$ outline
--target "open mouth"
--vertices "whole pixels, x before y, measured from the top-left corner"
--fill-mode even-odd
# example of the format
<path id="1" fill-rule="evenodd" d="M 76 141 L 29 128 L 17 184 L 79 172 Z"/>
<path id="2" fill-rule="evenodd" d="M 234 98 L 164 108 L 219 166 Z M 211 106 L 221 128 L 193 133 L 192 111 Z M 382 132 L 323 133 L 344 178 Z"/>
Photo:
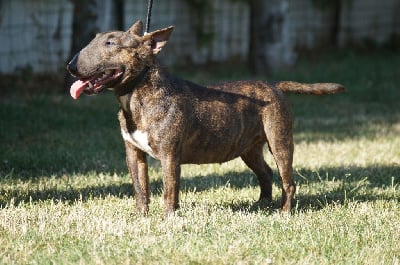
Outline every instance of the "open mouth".
<path id="1" fill-rule="evenodd" d="M 115 82 L 121 78 L 124 73 L 124 68 L 119 68 L 117 69 L 109 69 L 89 77 L 78 80 L 73 83 L 70 89 L 70 93 L 73 98 L 78 99 L 81 94 L 84 93 L 90 95 L 99 93 L 108 87 L 111 87 Z"/>

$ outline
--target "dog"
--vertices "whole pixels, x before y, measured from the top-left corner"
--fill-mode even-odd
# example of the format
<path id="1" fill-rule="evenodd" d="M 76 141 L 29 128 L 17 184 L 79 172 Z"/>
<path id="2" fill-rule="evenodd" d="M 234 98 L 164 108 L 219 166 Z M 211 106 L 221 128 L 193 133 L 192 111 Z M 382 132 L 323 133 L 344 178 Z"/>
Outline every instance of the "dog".
<path id="1" fill-rule="evenodd" d="M 173 214 L 179 206 L 179 193 L 181 164 L 221 163 L 240 157 L 244 162 L 257 176 L 260 187 L 260 200 L 272 201 L 272 171 L 265 161 L 263 155 L 263 146 L 267 143 L 276 163 L 282 182 L 282 196 L 281 211 L 291 211 L 296 187 L 292 172 L 293 148 L 293 118 L 288 104 L 284 97 L 284 92 L 321 95 L 338 93 L 344 90 L 343 85 L 332 83 L 305 84 L 287 81 L 274 83 L 268 83 L 260 81 L 239 81 L 226 83 L 216 86 L 205 87 L 173 76 L 159 62 L 156 56 L 166 45 L 174 28 L 172 26 L 143 35 L 142 21 L 138 21 L 126 31 L 112 31 L 100 33 L 67 64 L 67 69 L 71 75 L 78 79 L 70 88 L 70 95 L 76 100 L 83 93 L 90 95 L 100 93 L 106 88 L 114 92 L 120 104 L 118 117 L 126 150 L 126 162 L 133 181 L 137 210 L 144 215 L 148 214 L 150 198 L 147 154 L 161 162 L 163 182 L 164 215 Z"/>

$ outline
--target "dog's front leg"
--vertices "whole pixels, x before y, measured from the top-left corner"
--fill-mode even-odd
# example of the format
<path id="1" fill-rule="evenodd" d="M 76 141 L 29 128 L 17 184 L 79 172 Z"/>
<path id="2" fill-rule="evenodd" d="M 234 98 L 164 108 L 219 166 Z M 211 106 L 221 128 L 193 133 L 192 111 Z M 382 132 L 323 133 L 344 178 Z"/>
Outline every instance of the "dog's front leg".
<path id="1" fill-rule="evenodd" d="M 138 212 L 144 215 L 148 215 L 150 196 L 149 185 L 148 168 L 146 154 L 128 142 L 125 142 L 126 152 L 126 162 L 132 179 L 135 192 L 136 204 Z"/>
<path id="2" fill-rule="evenodd" d="M 179 208 L 179 197 L 180 175 L 180 165 L 175 157 L 168 157 L 161 160 L 162 169 L 163 177 L 163 184 L 164 192 L 163 190 L 164 206 L 165 208 L 164 213 L 165 217 L 173 213 L 177 209 Z"/>

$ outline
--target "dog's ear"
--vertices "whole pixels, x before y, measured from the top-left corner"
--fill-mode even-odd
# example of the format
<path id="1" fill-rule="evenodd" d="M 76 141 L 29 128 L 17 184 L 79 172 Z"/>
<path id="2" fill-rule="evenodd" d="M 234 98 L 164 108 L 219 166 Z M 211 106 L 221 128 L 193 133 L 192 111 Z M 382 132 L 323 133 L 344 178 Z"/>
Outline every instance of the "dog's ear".
<path id="1" fill-rule="evenodd" d="M 172 32 L 174 28 L 175 27 L 171 26 L 170 27 L 145 34 L 143 38 L 145 42 L 143 43 L 150 45 L 154 54 L 158 54 L 167 43 Z"/>
<path id="2" fill-rule="evenodd" d="M 142 21 L 139 20 L 133 24 L 128 30 L 127 32 L 130 34 L 133 34 L 138 36 L 142 36 L 143 34 L 143 25 Z"/>

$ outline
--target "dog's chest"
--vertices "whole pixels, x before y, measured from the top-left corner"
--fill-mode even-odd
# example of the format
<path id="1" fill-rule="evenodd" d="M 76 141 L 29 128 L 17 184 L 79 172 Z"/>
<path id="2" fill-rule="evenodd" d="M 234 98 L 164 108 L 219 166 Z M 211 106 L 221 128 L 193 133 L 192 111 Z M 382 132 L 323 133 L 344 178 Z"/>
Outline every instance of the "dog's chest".
<path id="1" fill-rule="evenodd" d="M 153 157 L 154 159 L 155 157 L 154 153 L 153 151 L 149 144 L 148 135 L 147 133 L 139 130 L 135 130 L 135 131 L 130 133 L 126 131 L 122 130 L 122 136 L 125 141 L 127 141 L 135 146 L 141 150 L 147 153 Z"/>

